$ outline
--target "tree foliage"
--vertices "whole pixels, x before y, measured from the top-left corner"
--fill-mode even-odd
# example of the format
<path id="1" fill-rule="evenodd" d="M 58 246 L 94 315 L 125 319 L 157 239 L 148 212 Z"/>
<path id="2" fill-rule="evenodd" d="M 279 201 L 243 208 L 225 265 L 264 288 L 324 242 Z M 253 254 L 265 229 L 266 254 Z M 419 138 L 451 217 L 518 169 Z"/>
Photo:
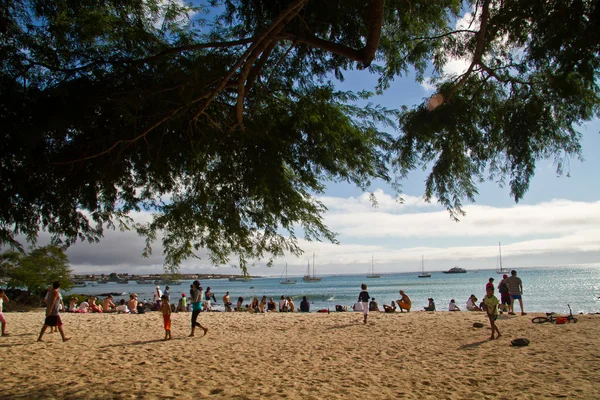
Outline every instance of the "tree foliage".
<path id="1" fill-rule="evenodd" d="M 9 288 L 27 288 L 29 293 L 40 294 L 44 293 L 48 287 L 55 281 L 60 281 L 62 289 L 68 289 L 73 286 L 70 277 L 71 271 L 70 271 L 68 258 L 64 252 L 60 247 L 50 245 L 38 248 L 34 248 L 27 254 L 14 251 L 8 251 L 0 255 L 0 266 Z"/>
<path id="2" fill-rule="evenodd" d="M 104 227 L 134 228 L 151 243 L 161 237 L 167 265 L 174 266 L 202 248 L 208 249 L 213 263 L 224 263 L 235 253 L 243 269 L 249 259 L 299 253 L 297 230 L 308 240 L 335 240 L 335 235 L 321 221 L 325 208 L 315 197 L 329 180 L 348 181 L 367 191 L 373 179 L 405 178 L 413 168 L 430 167 L 425 196 L 438 199 L 455 215 L 460 215 L 462 200 L 473 200 L 481 179 L 507 180 L 516 201 L 525 194 L 539 158 L 555 157 L 560 171 L 564 159 L 579 155 L 579 136 L 574 126 L 598 115 L 598 68 L 600 5 L 592 0 L 469 1 L 447 0 L 339 0 L 320 2 L 309 0 L 209 0 L 194 8 L 175 1 L 138 0 L 70 1 L 15 0 L 3 8 L 0 15 L 0 114 L 2 129 L 0 144 L 0 242 L 19 247 L 16 236 L 22 234 L 33 242 L 41 228 L 53 234 L 55 244 L 100 240 Z M 438 93 L 430 101 L 398 112 L 373 105 L 357 107 L 372 94 L 335 91 L 331 78 L 343 79 L 344 71 L 356 68 L 379 75 L 378 92 L 388 89 L 390 81 L 413 70 L 422 81 L 431 64 Z M 454 57 L 470 60 L 469 69 L 459 76 L 444 76 L 444 65 Z M 127 214 L 139 210 L 154 211 L 154 219 L 145 225 L 133 224 Z M 471 26 L 457 29 L 454 22 L 467 10 L 473 13 Z"/>

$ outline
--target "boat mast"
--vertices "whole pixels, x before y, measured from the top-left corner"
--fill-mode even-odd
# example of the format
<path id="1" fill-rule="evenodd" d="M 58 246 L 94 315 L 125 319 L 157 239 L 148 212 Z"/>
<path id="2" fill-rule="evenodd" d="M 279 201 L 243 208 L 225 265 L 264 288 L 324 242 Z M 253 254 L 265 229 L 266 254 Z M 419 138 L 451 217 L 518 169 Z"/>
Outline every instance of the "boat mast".
<path id="1" fill-rule="evenodd" d="M 502 260 L 501 255 L 501 244 L 499 241 L 499 260 L 500 272 L 503 272 Z"/>

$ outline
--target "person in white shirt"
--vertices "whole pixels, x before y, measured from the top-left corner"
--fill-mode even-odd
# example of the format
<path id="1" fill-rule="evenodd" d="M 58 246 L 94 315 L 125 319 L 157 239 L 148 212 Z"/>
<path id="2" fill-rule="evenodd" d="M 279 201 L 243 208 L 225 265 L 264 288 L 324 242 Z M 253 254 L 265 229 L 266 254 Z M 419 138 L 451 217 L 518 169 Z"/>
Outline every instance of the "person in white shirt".
<path id="1" fill-rule="evenodd" d="M 288 310 L 288 302 L 286 298 L 282 295 L 280 300 L 279 303 L 279 312 L 287 312 Z"/>
<path id="2" fill-rule="evenodd" d="M 81 302 L 78 309 L 80 313 L 87 313 L 91 310 L 89 310 L 89 306 L 88 299 L 84 300 L 86 301 Z"/>
<path id="3" fill-rule="evenodd" d="M 454 299 L 451 299 L 450 303 L 449 304 L 449 311 L 460 311 L 459 307 L 456 304 Z"/>
<path id="4" fill-rule="evenodd" d="M 466 307 L 468 311 L 482 311 L 481 308 L 476 305 L 476 303 L 478 299 L 472 294 L 469 298 L 466 303 Z"/>
<path id="5" fill-rule="evenodd" d="M 125 299 L 121 299 L 120 302 L 119 306 L 117 306 L 117 312 L 120 313 L 130 313 L 130 311 L 126 304 L 125 303 Z"/>
<path id="6" fill-rule="evenodd" d="M 160 310 L 162 296 L 163 294 L 158 285 L 157 284 L 156 289 L 153 295 L 153 299 L 156 306 L 155 310 Z"/>

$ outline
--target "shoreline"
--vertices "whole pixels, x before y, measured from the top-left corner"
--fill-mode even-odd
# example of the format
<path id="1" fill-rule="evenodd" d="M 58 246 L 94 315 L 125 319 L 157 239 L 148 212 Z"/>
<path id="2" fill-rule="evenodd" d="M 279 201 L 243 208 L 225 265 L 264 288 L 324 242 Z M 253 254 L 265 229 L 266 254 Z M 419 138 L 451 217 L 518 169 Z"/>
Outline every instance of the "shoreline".
<path id="1" fill-rule="evenodd" d="M 8 337 L 0 338 L 0 356 L 5 360 L 2 398 L 37 398 L 96 399 L 117 398 L 176 399 L 209 398 L 243 399 L 282 398 L 327 399 L 369 398 L 374 399 L 420 398 L 475 399 L 516 398 L 533 399 L 559 396 L 569 398 L 600 399 L 600 387 L 595 384 L 600 376 L 600 315 L 581 315 L 577 324 L 532 324 L 530 319 L 544 313 L 530 313 L 526 316 L 501 316 L 497 322 L 503 337 L 489 341 L 490 329 L 483 313 L 369 313 L 369 324 L 362 325 L 362 313 L 201 313 L 198 320 L 210 329 L 207 335 L 188 338 L 191 313 L 173 313 L 173 340 L 163 342 L 164 333 L 161 314 L 156 312 L 139 315 L 61 313 L 66 335 L 73 339 L 63 344 L 58 333 L 46 334 L 42 344 L 35 341 L 43 322 L 43 311 L 25 313 L 6 313 Z M 510 339 L 526 337 L 532 342 L 528 347 L 510 347 Z M 484 322 L 484 328 L 473 328 L 473 322 Z M 48 365 L 60 366 L 56 372 L 48 371 Z M 568 347 L 568 356 L 559 351 Z"/>

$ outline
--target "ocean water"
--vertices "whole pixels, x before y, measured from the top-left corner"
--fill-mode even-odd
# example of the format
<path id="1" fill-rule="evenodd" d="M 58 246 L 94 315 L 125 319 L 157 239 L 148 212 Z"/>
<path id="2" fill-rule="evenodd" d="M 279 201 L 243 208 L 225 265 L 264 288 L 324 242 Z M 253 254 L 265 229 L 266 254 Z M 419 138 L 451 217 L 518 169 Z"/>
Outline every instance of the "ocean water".
<path id="1" fill-rule="evenodd" d="M 231 300 L 235 303 L 240 295 L 245 298 L 244 304 L 249 303 L 251 297 L 273 297 L 276 301 L 282 296 L 291 296 L 298 307 L 302 296 L 307 296 L 311 303 L 311 310 L 328 309 L 334 312 L 336 304 L 351 306 L 357 299 L 362 282 L 368 284 L 368 293 L 378 301 L 381 310 L 383 305 L 399 298 L 398 290 L 402 289 L 412 299 L 413 311 L 423 309 L 429 297 L 434 298 L 438 311 L 447 311 L 450 300 L 454 299 L 459 307 L 464 310 L 467 298 L 473 293 L 480 301 L 485 294 L 485 286 L 491 276 L 495 278 L 495 287 L 503 277 L 492 270 L 469 271 L 465 274 L 444 274 L 440 272 L 431 272 L 431 278 L 418 278 L 418 272 L 391 274 L 382 274 L 380 278 L 366 278 L 366 274 L 354 275 L 325 275 L 320 282 L 304 282 L 301 277 L 288 277 L 297 280 L 296 284 L 279 284 L 280 278 L 256 278 L 246 282 L 234 282 L 224 279 L 202 280 L 201 283 L 204 288 L 210 287 L 217 299 L 216 309 L 221 309 L 222 297 L 226 291 L 230 292 Z M 526 312 L 549 312 L 566 313 L 570 304 L 574 313 L 591 313 L 600 312 L 600 265 L 518 269 L 518 276 L 522 279 L 524 288 L 523 301 Z M 111 292 L 121 293 L 115 299 L 128 298 L 129 293 L 137 293 L 140 300 L 151 300 L 155 285 L 139 285 L 132 281 L 128 284 L 119 284 L 111 283 L 94 286 L 78 287 L 64 294 L 74 293 L 96 295 Z M 181 297 L 181 293 L 188 295 L 191 281 L 183 281 L 181 285 L 171 286 L 171 302 L 175 302 Z M 519 311 L 518 303 L 515 310 Z"/>

